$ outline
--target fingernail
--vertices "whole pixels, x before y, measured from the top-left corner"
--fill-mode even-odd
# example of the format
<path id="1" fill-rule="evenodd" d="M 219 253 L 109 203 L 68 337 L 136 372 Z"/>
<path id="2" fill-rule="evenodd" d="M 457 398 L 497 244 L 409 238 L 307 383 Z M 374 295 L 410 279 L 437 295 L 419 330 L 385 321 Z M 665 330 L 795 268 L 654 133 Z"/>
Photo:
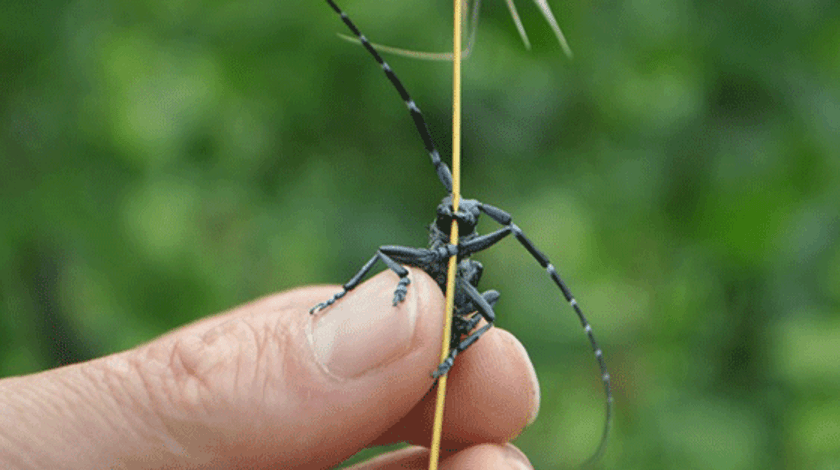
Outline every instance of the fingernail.
<path id="1" fill-rule="evenodd" d="M 385 365 L 403 356 L 410 348 L 416 322 L 417 298 L 412 291 L 413 285 L 409 285 L 409 293 L 403 302 L 393 307 L 393 293 L 399 279 L 389 272 L 377 276 L 356 288 L 334 304 L 313 317 L 312 334 L 310 338 L 316 359 L 332 375 L 344 378 L 358 377 L 369 371 Z"/>

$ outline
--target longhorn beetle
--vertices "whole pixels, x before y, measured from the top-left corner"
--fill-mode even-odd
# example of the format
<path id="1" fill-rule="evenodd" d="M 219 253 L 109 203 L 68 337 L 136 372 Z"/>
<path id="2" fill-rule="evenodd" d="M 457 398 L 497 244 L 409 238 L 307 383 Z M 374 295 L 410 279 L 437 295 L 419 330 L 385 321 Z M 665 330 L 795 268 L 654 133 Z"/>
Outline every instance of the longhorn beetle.
<path id="1" fill-rule="evenodd" d="M 493 324 L 495 317 L 493 307 L 500 295 L 495 289 L 479 293 L 477 286 L 483 271 L 483 265 L 469 257 L 490 247 L 511 234 L 548 273 L 576 314 L 588 338 L 599 366 L 606 396 L 606 419 L 600 444 L 589 462 L 596 460 L 604 449 L 610 429 L 613 399 L 611 391 L 610 378 L 602 352 L 595 338 L 591 327 L 579 305 L 549 259 L 534 244 L 512 220 L 511 215 L 501 209 L 474 199 L 461 199 L 458 210 L 454 212 L 452 202 L 452 177 L 449 167 L 441 160 L 420 110 L 391 68 L 345 13 L 331 0 L 326 1 L 378 63 L 405 103 L 441 182 L 449 193 L 438 206 L 436 220 L 430 225 L 429 248 L 417 248 L 389 245 L 381 246 L 369 261 L 348 281 L 342 286 L 342 291 L 311 309 L 310 315 L 330 306 L 358 285 L 380 259 L 400 277 L 392 299 L 394 307 L 404 300 L 410 283 L 407 269 L 400 264 L 418 267 L 430 275 L 438 284 L 442 290 L 446 290 L 446 275 L 448 259 L 457 255 L 458 265 L 456 277 L 455 306 L 450 354 L 431 375 L 436 378 L 446 374 L 453 365 L 456 356 L 477 341 Z M 486 235 L 480 235 L 474 230 L 482 212 L 503 227 Z M 459 241 L 457 246 L 450 244 L 448 231 L 454 219 L 458 223 Z M 475 329 L 482 318 L 488 323 Z"/>

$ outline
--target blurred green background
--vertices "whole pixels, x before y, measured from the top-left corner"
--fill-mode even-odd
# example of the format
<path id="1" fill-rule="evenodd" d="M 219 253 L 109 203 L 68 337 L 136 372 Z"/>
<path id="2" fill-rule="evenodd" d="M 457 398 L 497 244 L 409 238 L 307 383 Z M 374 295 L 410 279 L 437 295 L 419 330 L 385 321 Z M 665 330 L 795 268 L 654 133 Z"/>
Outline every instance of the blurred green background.
<path id="1" fill-rule="evenodd" d="M 604 468 L 721 469 L 840 468 L 840 89 L 840 4 L 832 0 L 551 2 L 576 56 L 568 61 L 532 2 L 518 3 L 534 50 L 524 50 L 502 1 L 485 0 L 476 48 L 464 68 L 464 193 L 508 210 L 558 267 L 591 319 L 613 376 L 617 414 Z M 443 193 L 402 102 L 369 56 L 334 35 L 345 27 L 323 1 L 243 2 L 140 1 L 123 4 L 77 1 L 1 2 L 0 15 L 0 376 L 24 374 L 129 348 L 185 323 L 267 294 L 305 284 L 345 282 L 381 244 L 426 245 L 426 227 Z M 546 275 L 519 245 L 509 240 L 478 258 L 487 266 L 481 287 L 501 290 L 498 325 L 519 335 L 536 364 L 543 391 L 541 416 L 516 442 L 540 469 L 569 468 L 589 456 L 597 441 L 603 417 L 603 399 L 595 363 L 579 324 Z M 448 49 L 451 24 L 449 2 L 347 0 L 341 5 L 372 40 L 426 51 Z M 451 64 L 388 57 L 425 114 L 446 159 L 450 154 Z"/>

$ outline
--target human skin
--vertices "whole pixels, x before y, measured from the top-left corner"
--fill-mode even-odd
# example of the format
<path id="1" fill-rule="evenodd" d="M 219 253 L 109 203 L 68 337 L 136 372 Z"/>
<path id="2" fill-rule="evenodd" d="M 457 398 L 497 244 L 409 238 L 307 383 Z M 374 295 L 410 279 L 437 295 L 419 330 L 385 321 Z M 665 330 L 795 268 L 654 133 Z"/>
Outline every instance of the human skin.
<path id="1" fill-rule="evenodd" d="M 363 448 L 408 441 L 412 447 L 385 454 L 353 469 L 426 468 L 435 394 L 431 374 L 439 362 L 444 303 L 439 287 L 424 272 L 411 268 L 408 296 L 396 307 L 391 304 L 397 277 L 388 270 L 363 283 L 334 305 L 312 316 L 308 309 L 337 292 L 338 286 L 310 286 L 275 294 L 184 326 L 137 348 L 95 360 L 27 376 L 0 379 L 0 469 L 283 468 L 317 469 L 334 467 Z M 449 375 L 440 468 L 532 468 L 523 454 L 508 442 L 535 418 L 539 405 L 539 390 L 534 370 L 522 345 L 510 334 L 495 327 L 459 357 Z"/>

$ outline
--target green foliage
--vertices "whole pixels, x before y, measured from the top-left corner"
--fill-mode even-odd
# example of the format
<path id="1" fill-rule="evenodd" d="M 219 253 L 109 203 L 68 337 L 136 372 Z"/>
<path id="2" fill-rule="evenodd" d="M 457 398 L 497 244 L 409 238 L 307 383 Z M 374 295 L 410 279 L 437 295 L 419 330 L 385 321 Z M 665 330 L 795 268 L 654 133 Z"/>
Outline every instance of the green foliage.
<path id="1" fill-rule="evenodd" d="M 567 61 L 533 5 L 519 5 L 534 50 L 524 51 L 501 2 L 485 2 L 476 49 L 464 66 L 464 194 L 508 209 L 567 279 L 596 329 L 615 383 L 617 419 L 604 468 L 832 468 L 839 465 L 840 322 L 840 131 L 840 7 L 830 0 L 705 2 L 632 0 L 624 2 L 569 2 L 552 5 L 576 55 Z M 402 103 L 368 55 L 334 36 L 344 25 L 318 1 L 236 2 L 152 1 L 108 4 L 79 0 L 72 2 L 3 2 L 0 13 L 0 375 L 23 374 L 128 348 L 184 323 L 269 293 L 303 284 L 344 282 L 382 244 L 425 245 L 424 227 L 443 194 Z M 603 406 L 595 364 L 581 329 L 545 275 L 516 243 L 508 242 L 480 258 L 488 268 L 482 286 L 500 289 L 499 324 L 521 337 L 537 366 L 543 389 L 542 416 L 517 441 L 538 468 L 568 468 L 587 457 L 597 441 Z M 372 40 L 404 47 L 444 50 L 450 35 L 448 4 L 356 1 L 343 5 Z M 450 65 L 388 58 L 425 113 L 444 155 L 449 155 Z"/>

